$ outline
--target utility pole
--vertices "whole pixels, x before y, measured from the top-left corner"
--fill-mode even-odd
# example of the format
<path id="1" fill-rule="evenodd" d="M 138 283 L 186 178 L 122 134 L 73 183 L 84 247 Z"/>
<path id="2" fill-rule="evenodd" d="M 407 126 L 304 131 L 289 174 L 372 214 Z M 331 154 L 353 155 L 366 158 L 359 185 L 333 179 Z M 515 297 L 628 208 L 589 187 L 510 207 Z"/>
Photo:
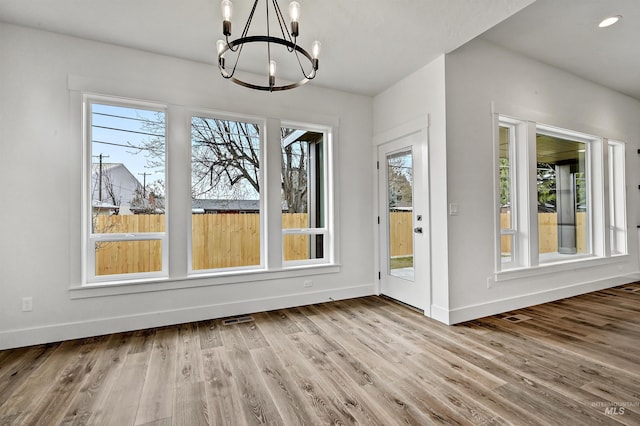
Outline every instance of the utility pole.
<path id="1" fill-rule="evenodd" d="M 143 199 L 146 199 L 146 177 L 147 175 L 151 175 L 153 173 L 149 173 L 146 172 L 142 173 L 138 173 L 138 175 L 142 175 L 143 177 Z"/>
<path id="2" fill-rule="evenodd" d="M 102 153 L 96 156 L 92 156 L 95 158 L 99 158 L 99 201 L 102 202 L 103 200 L 102 196 L 102 192 L 103 184 L 102 186 L 103 170 L 103 158 L 109 158 L 109 155 L 103 155 Z"/>

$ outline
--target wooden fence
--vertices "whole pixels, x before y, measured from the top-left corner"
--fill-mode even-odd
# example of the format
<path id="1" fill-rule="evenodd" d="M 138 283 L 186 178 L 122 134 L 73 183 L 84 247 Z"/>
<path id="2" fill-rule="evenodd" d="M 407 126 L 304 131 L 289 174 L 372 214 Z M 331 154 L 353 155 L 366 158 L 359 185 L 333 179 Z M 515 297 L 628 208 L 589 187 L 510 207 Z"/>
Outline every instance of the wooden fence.
<path id="1" fill-rule="evenodd" d="M 552 253 L 558 251 L 557 216 L 557 213 L 538 213 L 538 225 L 539 253 Z M 578 253 L 586 253 L 588 246 L 587 239 L 586 216 L 586 212 L 578 212 L 576 215 L 576 244 Z M 511 238 L 507 236 L 503 236 L 501 242 L 501 250 L 503 254 L 507 254 L 512 253 L 511 242 Z M 510 213 L 501 213 L 501 228 L 509 228 Z"/>
<path id="2" fill-rule="evenodd" d="M 391 212 L 389 219 L 389 231 L 390 257 L 396 257 L 409 256 L 413 255 L 413 235 L 412 212 Z"/>
<path id="3" fill-rule="evenodd" d="M 260 214 L 192 214 L 192 266 L 194 270 L 258 265 L 260 261 Z M 161 242 L 155 241 L 144 241 L 100 242 L 96 244 L 96 275 L 103 275 L 160 271 L 162 263 Z M 94 217 L 94 225 L 97 232 L 112 233 L 165 232 L 165 215 L 115 215 Z M 309 259 L 309 235 L 287 235 L 284 239 L 284 260 L 294 260 Z M 282 225 L 284 229 L 295 228 L 303 228 L 307 226 L 307 214 L 283 214 Z"/>
<path id="4" fill-rule="evenodd" d="M 197 214 L 192 216 L 192 268 L 196 270 L 257 265 L 260 263 L 260 220 L 258 214 Z M 159 271 L 162 265 L 161 241 L 122 241 L 120 242 L 100 242 L 96 244 L 96 275 L 103 275 Z M 98 232 L 113 233 L 164 232 L 165 226 L 165 215 L 118 215 L 116 216 L 96 216 L 95 221 L 95 228 Z M 392 257 L 409 256 L 413 254 L 412 212 L 391 212 L 390 217 L 390 253 Z M 557 215 L 553 213 L 539 213 L 538 218 L 540 254 L 558 251 L 557 236 Z M 310 237 L 306 235 L 286 235 L 283 240 L 285 260 L 295 260 L 308 259 Z M 577 248 L 579 253 L 587 251 L 586 214 L 581 212 L 577 216 Z M 303 228 L 307 226 L 307 214 L 282 214 L 282 228 Z M 502 236 L 502 253 L 511 253 L 511 238 Z M 501 213 L 501 222 L 503 227 L 507 227 L 509 222 L 509 213 Z"/>

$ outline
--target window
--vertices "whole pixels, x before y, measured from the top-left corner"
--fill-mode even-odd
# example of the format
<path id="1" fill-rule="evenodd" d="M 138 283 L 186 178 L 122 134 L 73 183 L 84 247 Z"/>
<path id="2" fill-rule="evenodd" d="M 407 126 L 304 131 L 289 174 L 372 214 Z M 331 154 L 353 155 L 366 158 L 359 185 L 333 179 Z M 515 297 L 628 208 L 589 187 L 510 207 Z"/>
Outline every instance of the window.
<path id="1" fill-rule="evenodd" d="M 591 228 L 589 222 L 590 205 L 589 188 L 589 168 L 587 162 L 589 144 L 586 139 L 582 140 L 544 126 L 538 126 L 536 137 L 537 192 L 538 250 L 540 263 L 554 262 L 566 260 L 575 255 L 587 255 L 591 253 L 590 242 Z"/>
<path id="2" fill-rule="evenodd" d="M 124 103 L 110 99 L 85 97 L 87 148 L 86 164 L 87 201 L 86 206 L 88 227 L 87 234 L 87 281 L 94 281 L 148 278 L 167 275 L 167 246 L 165 200 L 165 113 L 160 105 Z"/>
<path id="3" fill-rule="evenodd" d="M 325 131 L 294 126 L 281 127 L 282 172 L 281 177 L 283 249 L 283 258 L 284 262 L 311 263 L 327 260 L 326 246 L 328 234 L 326 223 L 326 158 L 325 151 L 327 132 Z"/>
<path id="4" fill-rule="evenodd" d="M 612 255 L 619 255 L 627 253 L 626 213 L 625 174 L 624 160 L 625 158 L 625 144 L 609 140 L 608 145 L 608 164 L 609 186 L 609 204 L 610 246 Z"/>
<path id="5" fill-rule="evenodd" d="M 626 236 L 624 156 L 624 144 L 613 141 L 606 143 L 600 138 L 581 133 L 503 116 L 497 118 L 497 148 L 496 191 L 497 206 L 496 267 L 498 271 L 536 266 L 626 253 Z M 604 169 L 606 158 L 608 174 L 593 173 Z M 606 242 L 600 236 L 605 234 L 607 228 L 609 237 Z M 608 191 L 608 201 L 605 195 L 605 187 Z"/>
<path id="6" fill-rule="evenodd" d="M 299 267 L 323 266 L 317 273 L 331 273 L 336 251 L 332 234 L 334 224 L 331 171 L 331 143 L 332 127 L 284 122 L 274 118 L 249 117 L 168 105 L 88 94 L 83 96 L 84 131 L 83 272 L 84 282 L 92 284 L 116 284 L 127 291 L 144 291 L 156 280 L 168 281 L 163 287 L 184 286 L 185 280 L 208 278 L 193 285 L 213 285 L 247 281 L 247 273 L 255 280 L 268 279 L 272 272 L 293 277 Z M 171 197 L 173 215 L 169 216 L 168 189 L 176 196 Z M 129 289 L 122 284 L 139 282 L 147 284 Z M 265 135 L 273 135 L 276 143 L 267 144 Z M 172 144 L 167 145 L 167 129 L 171 129 Z M 179 230 L 169 238 L 169 229 Z"/>
<path id="7" fill-rule="evenodd" d="M 254 268 L 262 264 L 261 235 L 261 135 L 259 123 L 208 117 L 192 117 L 191 124 L 192 145 L 191 178 L 192 206 L 192 251 L 191 262 L 193 271 L 209 270 L 225 268 Z"/>
<path id="8" fill-rule="evenodd" d="M 514 153 L 515 125 L 504 122 L 499 126 L 499 174 L 500 216 L 500 261 L 503 265 L 509 265 L 515 262 L 514 250 L 516 246 L 515 241 L 517 234 L 515 225 L 516 221 L 512 196 L 514 193 L 514 174 L 512 170 L 514 163 Z"/>

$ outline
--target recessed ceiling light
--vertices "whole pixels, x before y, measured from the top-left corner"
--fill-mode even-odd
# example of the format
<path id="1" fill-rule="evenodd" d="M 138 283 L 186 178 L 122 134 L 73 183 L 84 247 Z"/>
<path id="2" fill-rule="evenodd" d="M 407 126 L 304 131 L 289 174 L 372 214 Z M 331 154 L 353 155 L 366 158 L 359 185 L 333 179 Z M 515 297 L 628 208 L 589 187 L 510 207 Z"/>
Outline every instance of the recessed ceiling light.
<path id="1" fill-rule="evenodd" d="M 601 28 L 609 27 L 609 26 L 613 25 L 618 22 L 622 17 L 621 15 L 618 15 L 614 16 L 608 17 L 601 21 L 598 26 Z"/>

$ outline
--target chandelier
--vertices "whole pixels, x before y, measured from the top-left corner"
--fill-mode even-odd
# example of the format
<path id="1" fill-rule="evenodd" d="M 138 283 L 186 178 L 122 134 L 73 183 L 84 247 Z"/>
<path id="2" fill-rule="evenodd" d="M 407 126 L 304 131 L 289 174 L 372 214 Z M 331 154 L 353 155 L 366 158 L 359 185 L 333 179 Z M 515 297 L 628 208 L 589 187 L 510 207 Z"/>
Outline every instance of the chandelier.
<path id="1" fill-rule="evenodd" d="M 229 41 L 231 34 L 231 18 L 233 7 L 231 0 L 223 0 L 221 4 L 223 20 L 223 32 L 225 40 L 217 40 L 218 66 L 223 77 L 230 80 L 239 85 L 253 89 L 272 92 L 292 89 L 301 86 L 315 77 L 318 69 L 318 57 L 321 45 L 319 41 L 314 41 L 310 53 L 296 43 L 299 32 L 300 4 L 296 1 L 292 1 L 289 6 L 289 12 L 291 20 L 290 26 L 291 31 L 287 26 L 279 6 L 277 0 L 265 0 L 266 10 L 266 35 L 247 35 L 249 31 L 259 0 L 255 0 L 241 36 L 235 40 Z M 250 43 L 261 43 L 266 45 L 266 65 L 265 70 L 268 74 L 265 85 L 251 83 L 234 76 L 243 48 Z M 276 62 L 272 57 L 272 49 L 286 49 L 287 53 L 294 56 L 300 68 L 303 78 L 296 82 L 288 84 L 277 84 L 276 75 L 277 66 Z M 270 14 L 275 14 L 279 28 L 281 37 L 271 35 L 270 20 Z M 229 71 L 226 66 L 225 55 L 230 51 L 236 53 L 233 66 Z M 311 70 L 306 72 L 305 67 Z"/>

